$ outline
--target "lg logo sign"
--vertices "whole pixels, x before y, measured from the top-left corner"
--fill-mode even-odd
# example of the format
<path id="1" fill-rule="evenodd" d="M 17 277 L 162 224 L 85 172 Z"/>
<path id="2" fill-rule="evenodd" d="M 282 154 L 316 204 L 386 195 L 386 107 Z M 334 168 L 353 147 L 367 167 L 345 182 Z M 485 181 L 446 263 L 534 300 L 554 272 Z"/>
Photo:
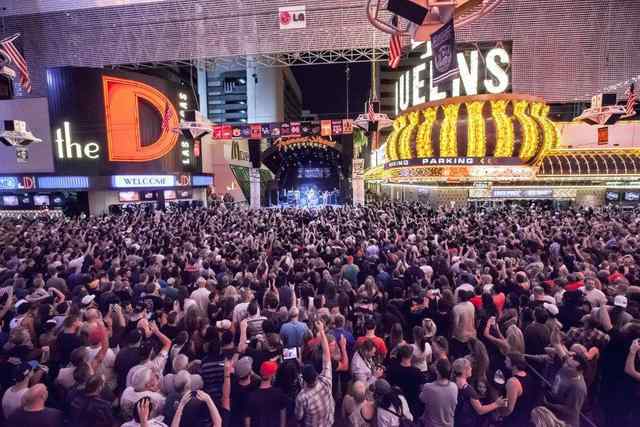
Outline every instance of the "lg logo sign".
<path id="1" fill-rule="evenodd" d="M 287 29 L 306 28 L 306 6 L 295 6 L 293 7 L 287 7 L 279 8 L 279 19 L 280 29 Z"/>

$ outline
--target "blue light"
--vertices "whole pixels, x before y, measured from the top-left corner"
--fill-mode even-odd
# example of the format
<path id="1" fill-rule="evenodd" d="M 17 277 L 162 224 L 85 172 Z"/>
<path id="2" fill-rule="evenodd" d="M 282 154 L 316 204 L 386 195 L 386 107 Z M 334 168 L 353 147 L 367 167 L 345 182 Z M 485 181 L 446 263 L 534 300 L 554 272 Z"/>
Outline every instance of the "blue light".
<path id="1" fill-rule="evenodd" d="M 11 190 L 18 189 L 19 187 L 19 182 L 18 177 L 14 176 L 0 176 L 0 189 L 3 190 Z"/>
<path id="2" fill-rule="evenodd" d="M 38 189 L 85 189 L 89 188 L 89 178 L 86 176 L 51 176 L 47 177 L 37 177 L 38 185 Z"/>
<path id="3" fill-rule="evenodd" d="M 206 186 L 213 185 L 213 177 L 211 176 L 199 176 L 196 175 L 192 176 L 192 186 L 197 187 L 202 187 Z"/>

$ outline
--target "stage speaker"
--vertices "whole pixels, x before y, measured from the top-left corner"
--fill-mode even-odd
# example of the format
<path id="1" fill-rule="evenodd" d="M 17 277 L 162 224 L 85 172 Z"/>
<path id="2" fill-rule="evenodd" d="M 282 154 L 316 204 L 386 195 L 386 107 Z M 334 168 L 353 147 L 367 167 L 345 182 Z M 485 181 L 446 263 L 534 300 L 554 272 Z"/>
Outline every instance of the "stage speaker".
<path id="1" fill-rule="evenodd" d="M 253 168 L 260 168 L 261 164 L 261 140 L 257 139 L 248 139 L 249 151 L 249 158 Z"/>
<path id="2" fill-rule="evenodd" d="M 340 137 L 340 141 L 342 146 L 342 154 L 341 152 L 342 160 L 342 168 L 343 176 L 347 179 L 351 178 L 354 147 L 353 146 L 353 134 L 345 134 Z"/>
<path id="3" fill-rule="evenodd" d="M 412 22 L 421 26 L 428 12 L 428 9 L 410 0 L 389 0 L 387 9 L 391 12 Z"/>

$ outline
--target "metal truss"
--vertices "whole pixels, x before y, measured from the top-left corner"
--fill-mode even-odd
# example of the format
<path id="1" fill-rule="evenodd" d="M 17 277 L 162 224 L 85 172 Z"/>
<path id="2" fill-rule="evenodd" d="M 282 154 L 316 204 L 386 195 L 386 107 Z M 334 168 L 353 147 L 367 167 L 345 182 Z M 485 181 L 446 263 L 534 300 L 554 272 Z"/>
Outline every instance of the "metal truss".
<path id="1" fill-rule="evenodd" d="M 245 68 L 249 65 L 258 65 L 266 67 L 287 67 L 305 65 L 369 62 L 388 61 L 388 49 L 384 47 L 370 47 L 366 48 L 337 49 L 314 51 L 280 52 L 276 53 L 253 55 L 244 55 L 209 58 L 201 58 L 189 60 L 182 60 L 142 63 L 134 64 L 112 65 L 111 68 L 133 70 L 139 70 L 170 67 L 169 68 L 193 66 L 200 69 L 217 70 Z"/>

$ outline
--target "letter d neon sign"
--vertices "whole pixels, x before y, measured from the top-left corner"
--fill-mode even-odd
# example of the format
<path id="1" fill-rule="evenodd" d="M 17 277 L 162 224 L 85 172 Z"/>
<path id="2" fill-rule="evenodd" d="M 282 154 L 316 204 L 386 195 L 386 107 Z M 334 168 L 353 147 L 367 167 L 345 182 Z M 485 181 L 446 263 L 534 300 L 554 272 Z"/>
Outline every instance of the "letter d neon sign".
<path id="1" fill-rule="evenodd" d="M 110 161 L 145 162 L 161 158 L 170 152 L 178 140 L 178 134 L 170 130 L 179 127 L 178 115 L 170 100 L 158 90 L 146 84 L 130 80 L 108 76 L 102 76 L 106 118 L 108 157 Z M 159 139 L 143 147 L 140 134 L 139 101 L 144 100 L 155 108 L 163 118 L 167 107 L 170 114 L 168 130 L 163 129 Z"/>

